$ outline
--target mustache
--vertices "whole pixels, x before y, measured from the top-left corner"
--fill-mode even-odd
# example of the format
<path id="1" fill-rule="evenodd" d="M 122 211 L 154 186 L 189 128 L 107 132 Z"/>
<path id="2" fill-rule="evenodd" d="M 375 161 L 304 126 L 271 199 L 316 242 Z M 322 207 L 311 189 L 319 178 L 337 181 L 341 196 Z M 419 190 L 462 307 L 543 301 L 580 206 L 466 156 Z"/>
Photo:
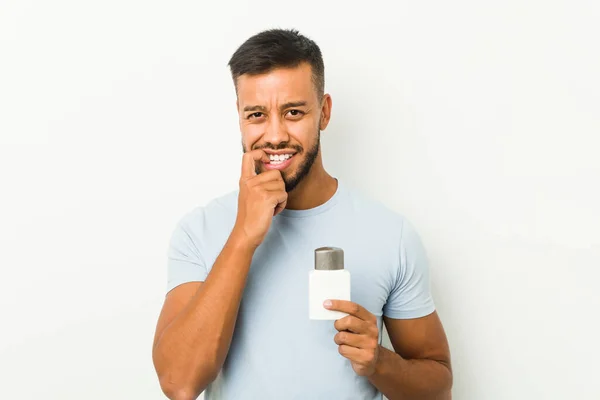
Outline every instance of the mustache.
<path id="1" fill-rule="evenodd" d="M 260 149 L 281 150 L 293 149 L 294 150 L 298 153 L 304 152 L 303 151 L 303 147 L 299 145 L 293 145 L 286 142 L 282 142 L 277 146 L 275 146 L 269 143 L 259 146 L 255 146 L 254 145 L 253 150 Z"/>

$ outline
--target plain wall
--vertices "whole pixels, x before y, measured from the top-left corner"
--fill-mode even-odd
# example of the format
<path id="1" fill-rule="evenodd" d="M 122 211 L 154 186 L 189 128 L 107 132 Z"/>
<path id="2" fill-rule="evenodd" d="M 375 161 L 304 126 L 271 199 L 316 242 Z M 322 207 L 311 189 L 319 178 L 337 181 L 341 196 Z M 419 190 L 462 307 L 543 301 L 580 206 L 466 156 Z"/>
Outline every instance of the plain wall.
<path id="1" fill-rule="evenodd" d="M 414 221 L 430 256 L 434 297 L 451 345 L 455 378 L 455 400 L 600 399 L 598 270 L 600 265 L 600 57 L 598 49 L 600 7 L 597 1 L 328 2 L 324 1 L 283 2 L 109 1 L 100 2 L 3 0 L 0 4 L 0 308 L 0 398 L 13 399 L 163 399 L 151 361 L 151 342 L 166 286 L 166 248 L 175 223 L 186 211 L 236 187 L 242 154 L 233 87 L 226 64 L 233 51 L 250 35 L 269 27 L 294 27 L 318 42 L 324 54 L 327 91 L 333 98 L 332 122 L 323 135 L 324 163 L 330 172 L 374 196 Z"/>

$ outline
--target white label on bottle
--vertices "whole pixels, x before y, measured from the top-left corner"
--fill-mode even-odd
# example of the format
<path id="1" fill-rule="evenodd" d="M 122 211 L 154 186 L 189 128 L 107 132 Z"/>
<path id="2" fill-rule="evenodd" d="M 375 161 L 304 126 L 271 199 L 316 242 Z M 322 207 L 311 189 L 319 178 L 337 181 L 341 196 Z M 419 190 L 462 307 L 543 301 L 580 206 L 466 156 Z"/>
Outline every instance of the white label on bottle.
<path id="1" fill-rule="evenodd" d="M 315 320 L 336 320 L 344 317 L 348 314 L 342 312 L 325 309 L 323 304 L 325 300 L 351 300 L 350 293 L 351 284 L 350 281 L 350 273 L 346 270 L 333 270 L 329 271 L 315 270 L 311 270 L 309 274 L 309 318 Z"/>

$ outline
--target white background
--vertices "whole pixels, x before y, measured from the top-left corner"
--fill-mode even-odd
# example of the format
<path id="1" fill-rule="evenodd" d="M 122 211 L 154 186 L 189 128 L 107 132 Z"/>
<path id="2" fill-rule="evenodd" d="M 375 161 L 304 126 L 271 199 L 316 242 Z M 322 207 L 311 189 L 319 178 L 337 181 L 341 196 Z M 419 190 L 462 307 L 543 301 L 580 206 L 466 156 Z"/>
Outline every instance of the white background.
<path id="1" fill-rule="evenodd" d="M 162 399 L 151 361 L 152 336 L 166 285 L 166 247 L 175 222 L 190 209 L 236 187 L 241 150 L 233 87 L 226 64 L 233 51 L 249 36 L 268 27 L 294 27 L 318 42 L 324 54 L 327 90 L 333 97 L 332 122 L 323 137 L 325 167 L 334 175 L 366 191 L 413 220 L 430 254 L 434 296 L 451 345 L 455 375 L 454 398 L 460 400 L 599 399 L 600 343 L 598 282 L 600 261 L 600 24 L 600 7 L 598 1 L 406 2 L 263 1 L 254 3 L 114 0 L 101 2 L 1 0 L 0 5 L 0 313 L 0 373 L 3 399 Z"/>

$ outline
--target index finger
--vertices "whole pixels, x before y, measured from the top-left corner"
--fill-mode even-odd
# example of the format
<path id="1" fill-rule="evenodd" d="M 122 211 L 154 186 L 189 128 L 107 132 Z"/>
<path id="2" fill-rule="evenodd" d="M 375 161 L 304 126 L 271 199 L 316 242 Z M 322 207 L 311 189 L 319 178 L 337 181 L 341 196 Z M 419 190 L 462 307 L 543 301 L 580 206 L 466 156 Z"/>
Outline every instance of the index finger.
<path id="1" fill-rule="evenodd" d="M 256 161 L 263 161 L 268 162 L 269 158 L 264 151 L 260 149 L 257 149 L 244 153 L 242 161 L 242 170 L 241 175 L 246 178 L 256 176 Z"/>
<path id="2" fill-rule="evenodd" d="M 362 320 L 367 321 L 371 321 L 377 318 L 362 306 L 354 302 L 343 300 L 330 299 L 330 300 L 325 301 L 324 305 L 326 309 L 340 311 L 356 317 Z M 327 305 L 329 301 L 331 305 Z"/>

